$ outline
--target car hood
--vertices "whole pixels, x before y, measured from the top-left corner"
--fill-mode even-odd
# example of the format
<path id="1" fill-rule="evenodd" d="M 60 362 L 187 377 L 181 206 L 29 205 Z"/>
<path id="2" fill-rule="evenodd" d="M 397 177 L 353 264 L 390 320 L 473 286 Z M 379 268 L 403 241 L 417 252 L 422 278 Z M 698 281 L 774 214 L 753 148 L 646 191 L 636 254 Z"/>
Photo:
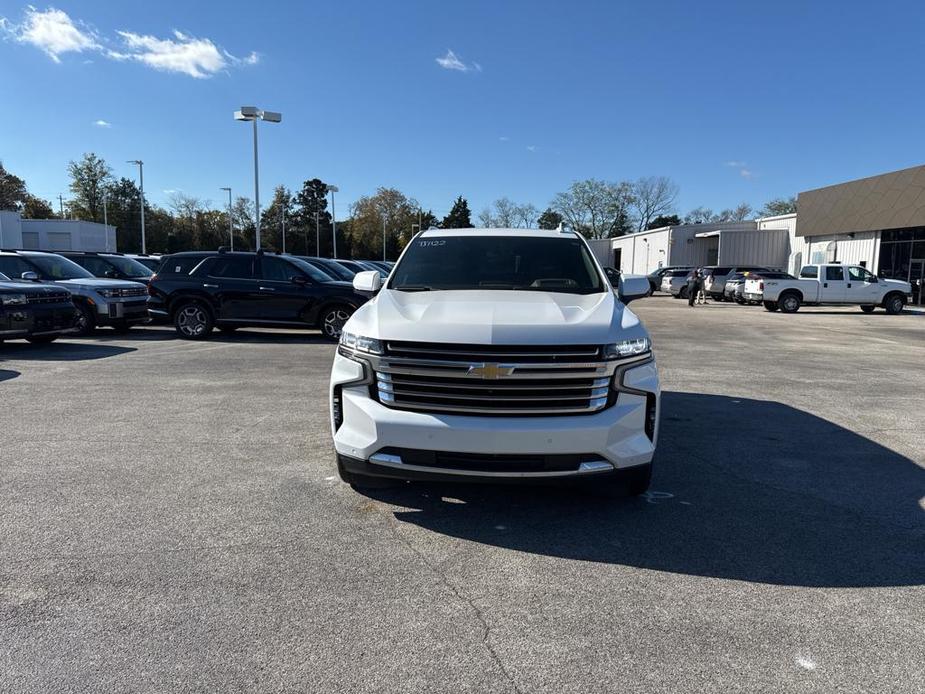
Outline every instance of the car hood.
<path id="1" fill-rule="evenodd" d="M 911 293 L 911 284 L 908 282 L 900 280 L 886 279 L 882 280 L 885 284 L 893 288 L 901 290 L 907 293 Z"/>
<path id="2" fill-rule="evenodd" d="M 51 294 L 60 292 L 60 290 L 52 287 L 29 281 L 5 281 L 0 281 L 0 290 L 17 292 L 22 293 L 26 292 L 39 293 L 46 293 Z"/>
<path id="3" fill-rule="evenodd" d="M 113 288 L 118 289 L 134 289 L 140 286 L 145 287 L 144 283 L 131 281 L 102 278 L 77 278 L 79 279 L 55 280 L 52 283 L 72 288 L 85 287 L 95 289 Z"/>
<path id="4" fill-rule="evenodd" d="M 583 295 L 549 292 L 482 290 L 405 292 L 383 289 L 377 296 L 355 312 L 345 328 L 349 332 L 381 339 L 468 344 L 603 344 L 620 340 L 647 336 L 647 332 L 635 314 L 623 305 L 612 291 Z"/>

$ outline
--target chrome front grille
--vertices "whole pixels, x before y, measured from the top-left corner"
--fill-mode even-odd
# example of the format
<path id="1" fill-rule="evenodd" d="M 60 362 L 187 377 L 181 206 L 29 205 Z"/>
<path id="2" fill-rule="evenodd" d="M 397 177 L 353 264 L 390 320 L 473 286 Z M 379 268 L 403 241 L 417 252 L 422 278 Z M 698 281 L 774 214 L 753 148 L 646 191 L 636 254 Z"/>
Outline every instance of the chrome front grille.
<path id="1" fill-rule="evenodd" d="M 606 408 L 611 397 L 610 383 L 617 364 L 613 361 L 602 360 L 599 346 L 520 346 L 450 345 L 426 343 L 390 342 L 386 344 L 386 354 L 374 360 L 378 401 L 391 408 L 433 412 L 481 415 L 520 415 L 579 414 L 595 412 Z"/>

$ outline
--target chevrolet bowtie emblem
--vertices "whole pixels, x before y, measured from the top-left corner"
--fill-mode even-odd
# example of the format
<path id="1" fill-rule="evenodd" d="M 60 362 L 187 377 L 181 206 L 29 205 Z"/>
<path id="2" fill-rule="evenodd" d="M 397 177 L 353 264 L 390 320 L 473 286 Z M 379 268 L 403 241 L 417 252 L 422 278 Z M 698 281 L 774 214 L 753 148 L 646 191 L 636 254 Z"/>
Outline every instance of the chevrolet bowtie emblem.
<path id="1" fill-rule="evenodd" d="M 509 376 L 513 373 L 515 367 L 502 365 L 495 363 L 485 363 L 477 366 L 470 366 L 467 373 L 467 376 L 491 380 L 494 380 Z"/>

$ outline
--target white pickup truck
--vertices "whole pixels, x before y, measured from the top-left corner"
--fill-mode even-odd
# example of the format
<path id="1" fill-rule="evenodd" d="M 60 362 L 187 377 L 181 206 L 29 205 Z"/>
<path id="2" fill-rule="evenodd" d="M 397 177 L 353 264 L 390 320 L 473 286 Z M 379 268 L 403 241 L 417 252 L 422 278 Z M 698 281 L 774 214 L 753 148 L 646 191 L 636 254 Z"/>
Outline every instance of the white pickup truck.
<path id="1" fill-rule="evenodd" d="M 858 304 L 863 312 L 870 313 L 878 306 L 882 306 L 888 314 L 899 314 L 911 296 L 911 285 L 907 282 L 879 278 L 864 267 L 853 265 L 829 264 L 803 265 L 799 279 L 761 279 L 761 299 L 766 310 L 794 313 L 803 305 L 838 304 Z M 746 294 L 750 289 L 747 282 Z"/>

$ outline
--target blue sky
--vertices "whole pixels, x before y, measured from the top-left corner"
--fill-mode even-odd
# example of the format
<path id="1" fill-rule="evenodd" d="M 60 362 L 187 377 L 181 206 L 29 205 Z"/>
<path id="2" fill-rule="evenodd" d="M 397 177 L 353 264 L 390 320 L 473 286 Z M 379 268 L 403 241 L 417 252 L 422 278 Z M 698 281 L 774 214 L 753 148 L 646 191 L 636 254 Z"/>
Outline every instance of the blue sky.
<path id="1" fill-rule="evenodd" d="M 45 199 L 67 192 L 66 162 L 92 150 L 107 159 L 118 175 L 135 175 L 125 159 L 144 159 L 146 192 L 160 204 L 173 189 L 221 203 L 220 185 L 253 196 L 250 127 L 231 118 L 237 106 L 252 105 L 283 112 L 283 123 L 261 127 L 261 181 L 264 201 L 278 182 L 293 188 L 315 175 L 340 187 L 338 210 L 379 186 L 395 186 L 442 216 L 457 194 L 467 196 L 474 213 L 500 195 L 544 208 L 554 194 L 578 178 L 631 179 L 647 175 L 669 175 L 680 185 L 679 212 L 701 205 L 720 209 L 745 201 L 757 207 L 772 197 L 925 162 L 925 7 L 920 2 L 700 3 L 680 2 L 284 2 L 59 2 L 34 6 L 0 0 L 0 74 L 5 106 L 0 113 L 0 159 Z"/>

